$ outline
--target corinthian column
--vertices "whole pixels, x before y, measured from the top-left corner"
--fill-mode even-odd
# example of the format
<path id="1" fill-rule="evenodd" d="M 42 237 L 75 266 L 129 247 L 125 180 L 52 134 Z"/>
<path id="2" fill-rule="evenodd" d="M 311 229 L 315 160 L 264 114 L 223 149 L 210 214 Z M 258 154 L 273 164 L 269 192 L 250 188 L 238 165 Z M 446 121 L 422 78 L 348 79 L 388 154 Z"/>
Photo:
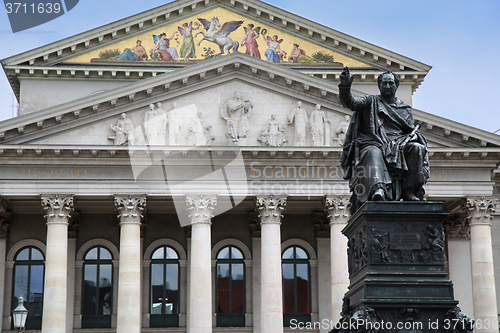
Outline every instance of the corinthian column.
<path id="1" fill-rule="evenodd" d="M 280 229 L 281 221 L 286 205 L 286 197 L 278 197 L 270 196 L 268 197 L 257 197 L 255 200 L 255 205 L 261 221 L 261 312 L 261 333 L 279 333 L 283 331 L 282 281 L 281 258 L 281 238 Z"/>
<path id="2" fill-rule="evenodd" d="M 140 279 L 141 275 L 141 252 L 140 231 L 141 223 L 146 205 L 146 196 L 134 197 L 132 194 L 127 196 L 115 196 L 114 200 L 115 208 L 117 212 L 120 226 L 120 255 L 118 289 L 117 326 L 117 333 L 141 333 L 141 283 Z"/>
<path id="3" fill-rule="evenodd" d="M 66 333 L 67 283 L 68 239 L 68 227 L 70 215 L 73 210 L 73 196 L 64 196 L 54 195 L 54 196 L 41 196 L 41 205 L 46 214 L 47 228 L 46 254 L 44 287 L 43 308 L 44 314 L 49 314 L 42 317 L 42 333 Z"/>
<path id="4" fill-rule="evenodd" d="M 470 227 L 471 239 L 472 288 L 473 289 L 474 317 L 476 321 L 476 333 L 489 333 L 498 332 L 497 304 L 496 299 L 493 258 L 492 250 L 491 227 L 492 214 L 495 210 L 497 199 L 478 198 L 467 198 L 466 205 Z"/>
<path id="5" fill-rule="evenodd" d="M 340 318 L 340 314 L 342 310 L 342 300 L 344 295 L 347 291 L 349 283 L 347 252 L 347 239 L 342 235 L 341 231 L 345 227 L 350 216 L 350 203 L 348 198 L 328 196 L 323 199 L 325 213 L 327 213 L 330 226 L 331 265 L 331 289 L 332 319 L 333 323 L 337 323 Z"/>
<path id="6" fill-rule="evenodd" d="M 189 323 L 188 330 L 189 333 L 212 333 L 212 304 L 211 281 L 212 276 L 211 271 L 211 220 L 213 216 L 213 212 L 217 204 L 217 198 L 214 196 L 195 195 L 197 196 L 187 196 L 186 201 L 190 222 L 192 228 L 191 232 L 190 273 Z"/>

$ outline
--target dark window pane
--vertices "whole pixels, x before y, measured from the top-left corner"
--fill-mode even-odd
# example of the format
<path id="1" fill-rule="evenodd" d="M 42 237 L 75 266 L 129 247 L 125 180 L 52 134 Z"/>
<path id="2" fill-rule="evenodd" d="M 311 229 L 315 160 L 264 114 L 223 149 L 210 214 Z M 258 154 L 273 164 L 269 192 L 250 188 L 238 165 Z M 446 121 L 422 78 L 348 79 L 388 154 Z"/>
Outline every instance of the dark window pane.
<path id="1" fill-rule="evenodd" d="M 221 250 L 217 256 L 217 259 L 229 259 L 229 247 L 226 247 Z"/>
<path id="2" fill-rule="evenodd" d="M 232 259 L 243 259 L 243 255 L 242 255 L 241 251 L 236 248 L 232 247 L 231 256 Z"/>
<path id="3" fill-rule="evenodd" d="M 111 315 L 112 310 L 111 307 L 112 283 L 112 264 L 101 264 L 99 267 L 100 270 L 99 275 L 99 306 L 98 310 L 100 315 Z"/>
<path id="4" fill-rule="evenodd" d="M 306 252 L 302 249 L 298 247 L 294 248 L 296 249 L 296 259 L 308 259 L 308 256 Z"/>
<path id="5" fill-rule="evenodd" d="M 298 306 L 297 313 L 309 313 L 309 283 L 308 268 L 308 264 L 296 264 L 297 278 L 297 302 Z"/>
<path id="6" fill-rule="evenodd" d="M 38 249 L 32 248 L 32 252 L 31 257 L 32 255 L 32 260 L 44 260 L 43 255 Z"/>
<path id="7" fill-rule="evenodd" d="M 14 297 L 18 298 L 22 295 L 25 300 L 28 300 L 28 289 L 27 291 L 28 285 L 28 266 L 22 265 L 16 265 L 15 268 L 15 272 L 14 293 Z"/>
<path id="8" fill-rule="evenodd" d="M 166 271 L 166 289 L 165 312 L 167 314 L 178 313 L 178 301 L 179 297 L 178 278 L 179 271 L 178 270 L 178 264 L 167 264 Z"/>
<path id="9" fill-rule="evenodd" d="M 83 293 L 82 297 L 83 299 L 83 306 L 82 313 L 85 315 L 96 315 L 96 307 L 97 299 L 96 301 L 97 289 L 96 291 L 97 283 L 97 265 L 90 265 L 86 264 L 88 265 L 84 265 L 84 270 Z"/>
<path id="10" fill-rule="evenodd" d="M 86 257 L 85 255 L 85 260 L 97 260 L 98 258 L 98 251 L 97 247 L 96 247 L 87 252 Z"/>
<path id="11" fill-rule="evenodd" d="M 293 247 L 288 248 L 284 253 L 283 252 L 282 259 L 293 259 Z"/>
<path id="12" fill-rule="evenodd" d="M 32 265 L 30 275 L 30 293 L 29 302 L 30 306 L 29 308 L 33 315 L 38 316 L 42 316 L 43 291 L 43 286 L 44 280 L 43 282 L 44 266 L 42 265 Z"/>
<path id="13" fill-rule="evenodd" d="M 26 248 L 24 249 L 18 253 L 15 259 L 16 260 L 29 260 L 29 248 Z"/>
<path id="14" fill-rule="evenodd" d="M 166 250 L 167 254 L 166 252 L 166 258 L 169 259 L 178 259 L 177 253 L 171 248 L 167 247 Z"/>
<path id="15" fill-rule="evenodd" d="M 110 252 L 106 249 L 104 248 L 100 248 L 100 259 L 103 260 L 112 260 L 112 256 Z"/>
<path id="16" fill-rule="evenodd" d="M 164 247 L 163 247 L 156 249 L 152 256 L 152 259 L 164 259 Z"/>
<path id="17" fill-rule="evenodd" d="M 295 293 L 294 286 L 294 264 L 282 264 L 283 278 L 283 307 L 284 313 L 295 313 L 295 308 L 294 304 L 295 296 L 294 298 Z"/>
<path id="18" fill-rule="evenodd" d="M 245 293 L 244 284 L 244 268 L 243 264 L 232 264 L 231 271 L 232 279 L 231 283 L 232 293 L 232 313 L 244 313 L 244 296 L 245 298 L 244 291 Z"/>
<path id="19" fill-rule="evenodd" d="M 229 264 L 217 264 L 217 313 L 230 313 L 229 294 Z"/>
<path id="20" fill-rule="evenodd" d="M 162 314 L 163 295 L 164 281 L 164 264 L 152 264 L 151 267 L 151 314 Z"/>

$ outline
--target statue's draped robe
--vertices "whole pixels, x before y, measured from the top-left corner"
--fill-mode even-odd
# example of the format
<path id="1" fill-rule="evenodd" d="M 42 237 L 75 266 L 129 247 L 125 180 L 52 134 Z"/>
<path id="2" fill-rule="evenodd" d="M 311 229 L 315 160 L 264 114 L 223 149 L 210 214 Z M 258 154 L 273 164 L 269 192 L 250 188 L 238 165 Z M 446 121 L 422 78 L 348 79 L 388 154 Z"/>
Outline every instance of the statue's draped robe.
<path id="1" fill-rule="evenodd" d="M 369 95 L 358 98 L 353 98 L 349 87 L 339 86 L 339 97 L 343 106 L 355 111 L 349 126 L 344 143 L 343 152 L 341 158 L 341 165 L 344 171 L 344 178 L 350 181 L 350 186 L 353 193 L 353 204 L 359 205 L 368 199 L 379 188 L 386 189 L 387 200 L 399 200 L 400 191 L 395 190 L 396 181 L 400 181 L 402 189 L 413 188 L 416 195 L 422 200 L 424 192 L 422 188 L 429 176 L 429 164 L 425 138 L 418 131 L 416 142 L 403 143 L 414 128 L 411 107 L 405 104 L 397 97 L 394 103 L 389 104 L 378 95 Z"/>

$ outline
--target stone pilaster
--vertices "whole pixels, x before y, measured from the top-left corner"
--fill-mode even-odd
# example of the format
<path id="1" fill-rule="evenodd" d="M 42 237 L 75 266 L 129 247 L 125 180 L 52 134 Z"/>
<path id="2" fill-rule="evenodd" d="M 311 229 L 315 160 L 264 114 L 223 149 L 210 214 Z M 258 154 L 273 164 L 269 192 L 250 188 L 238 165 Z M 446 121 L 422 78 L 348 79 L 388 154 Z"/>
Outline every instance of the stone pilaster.
<path id="1" fill-rule="evenodd" d="M 189 318 L 188 333 L 212 333 L 212 300 L 211 283 L 212 279 L 211 268 L 211 220 L 217 204 L 217 198 L 214 196 L 195 195 L 197 196 L 186 196 L 186 202 L 191 228 L 191 241 L 190 262 L 189 275 L 190 273 L 189 292 Z"/>
<path id="2" fill-rule="evenodd" d="M 341 196 L 328 196 L 323 199 L 324 209 L 327 215 L 330 226 L 331 265 L 331 288 L 332 320 L 335 324 L 341 318 L 342 306 L 342 300 L 344 295 L 347 291 L 349 284 L 349 280 L 347 254 L 347 240 L 341 232 L 350 217 L 350 204 L 349 199 Z"/>
<path id="3" fill-rule="evenodd" d="M 68 232 L 68 258 L 67 281 L 68 294 L 67 299 L 67 314 L 66 333 L 72 333 L 74 324 L 74 315 L 75 306 L 74 308 L 75 290 L 75 280 L 76 268 L 75 264 L 76 252 L 76 245 L 78 230 L 80 219 L 80 213 L 76 211 L 71 214 L 71 218 L 69 219 Z"/>
<path id="4" fill-rule="evenodd" d="M 6 246 L 8 234 L 11 218 L 11 213 L 4 212 L 0 208 L 0 301 L 0 314 L 3 314 L 3 310 L 4 302 L 3 303 L 5 292 L 5 284 L 6 278 L 5 280 L 6 256 Z M 3 326 L 3 315 L 0 315 L 0 328 L 4 327 Z"/>
<path id="5" fill-rule="evenodd" d="M 476 325 L 476 333 L 494 332 L 498 332 L 497 306 L 494 273 L 491 232 L 491 222 L 493 218 L 492 214 L 495 210 L 497 199 L 481 197 L 477 198 L 467 198 L 465 208 L 470 227 L 471 247 L 472 282 L 474 311 L 474 319 L 482 326 Z"/>
<path id="6" fill-rule="evenodd" d="M 261 333 L 283 333 L 283 315 L 282 292 L 281 250 L 281 238 L 280 229 L 281 221 L 286 205 L 286 198 L 282 197 L 269 196 L 255 198 L 255 205 L 260 218 L 261 232 L 261 327 Z"/>
<path id="7" fill-rule="evenodd" d="M 117 333 L 141 333 L 141 243 L 140 239 L 141 229 L 141 223 L 146 206 L 146 197 L 129 195 L 123 196 L 116 195 L 114 199 L 115 209 L 118 214 L 118 218 L 120 226 L 120 256 L 118 288 Z"/>
<path id="8" fill-rule="evenodd" d="M 50 316 L 43 316 L 42 321 L 42 333 L 65 333 L 67 320 L 67 273 L 68 251 L 68 229 L 69 221 L 73 208 L 74 199 L 72 195 L 61 196 L 56 194 L 52 196 L 41 196 L 41 205 L 46 214 L 45 216 L 47 223 L 46 257 L 45 270 L 44 295 L 43 304 L 44 312 Z"/>

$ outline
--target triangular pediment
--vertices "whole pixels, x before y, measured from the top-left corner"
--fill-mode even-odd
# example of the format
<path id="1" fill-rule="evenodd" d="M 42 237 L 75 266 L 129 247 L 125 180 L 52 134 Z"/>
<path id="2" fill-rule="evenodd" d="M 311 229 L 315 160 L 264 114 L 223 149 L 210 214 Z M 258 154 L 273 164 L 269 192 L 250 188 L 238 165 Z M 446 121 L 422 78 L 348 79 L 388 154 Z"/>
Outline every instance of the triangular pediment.
<path id="1" fill-rule="evenodd" d="M 3 66 L 29 65 L 48 66 L 69 62 L 87 64 L 93 59 L 98 59 L 101 52 L 117 49 L 121 52 L 126 48 L 133 48 L 137 39 L 141 39 L 148 54 L 153 47 L 153 35 L 165 32 L 169 37 L 184 23 L 197 22 L 199 17 L 209 20 L 217 16 L 222 24 L 229 21 L 243 21 L 242 26 L 228 36 L 241 43 L 245 35 L 244 28 L 251 23 L 269 36 L 276 35 L 283 40 L 281 49 L 287 53 L 287 57 L 282 60 L 287 63 L 294 44 L 298 44 L 310 58 L 317 52 L 332 56 L 334 62 L 354 67 L 385 69 L 390 70 L 426 72 L 430 70 L 429 66 L 372 44 L 368 43 L 257 0 L 178 0 L 171 3 L 89 31 L 3 60 Z M 204 48 L 218 49 L 217 45 L 204 41 L 196 52 L 197 59 L 203 59 Z M 183 38 L 179 33 L 177 39 L 172 40 L 171 44 L 179 54 Z M 261 36 L 259 36 L 259 49 L 263 60 L 267 46 Z M 198 36 L 195 40 L 196 44 L 202 37 Z M 245 52 L 244 46 L 239 50 Z M 196 33 L 205 29 L 201 28 Z"/>
<path id="2" fill-rule="evenodd" d="M 243 54 L 232 54 L 187 67 L 70 102 L 14 118 L 0 123 L 0 144 L 83 145 L 107 146 L 114 145 L 112 125 L 117 126 L 122 113 L 126 113 L 136 129 L 143 125 L 150 104 L 160 103 L 167 114 L 175 102 L 185 116 L 181 122 L 180 145 L 193 144 L 193 131 L 188 128 L 199 110 L 202 114 L 202 121 L 209 126 L 214 143 L 227 141 L 227 120 L 222 115 L 222 109 L 236 91 L 240 91 L 243 99 L 251 101 L 253 107 L 248 122 L 248 139 L 245 146 L 266 146 L 260 138 L 265 126 L 269 124 L 272 115 L 276 115 L 276 120 L 286 128 L 282 132 L 284 137 L 282 145 L 286 147 L 294 146 L 294 123 L 290 124 L 287 119 L 299 100 L 309 117 L 318 103 L 329 122 L 330 147 L 339 146 L 335 139 L 337 135 L 336 131 L 352 112 L 342 107 L 338 101 L 338 85 L 290 69 L 268 63 Z M 422 132 L 427 136 L 430 147 L 449 148 L 474 148 L 487 146 L 495 147 L 500 145 L 500 141 L 497 136 L 414 109 L 414 119 L 423 121 Z M 306 146 L 313 146 L 309 124 L 306 133 Z M 169 133 L 167 128 L 164 134 L 167 146 Z M 137 138 L 136 144 L 144 144 Z"/>

